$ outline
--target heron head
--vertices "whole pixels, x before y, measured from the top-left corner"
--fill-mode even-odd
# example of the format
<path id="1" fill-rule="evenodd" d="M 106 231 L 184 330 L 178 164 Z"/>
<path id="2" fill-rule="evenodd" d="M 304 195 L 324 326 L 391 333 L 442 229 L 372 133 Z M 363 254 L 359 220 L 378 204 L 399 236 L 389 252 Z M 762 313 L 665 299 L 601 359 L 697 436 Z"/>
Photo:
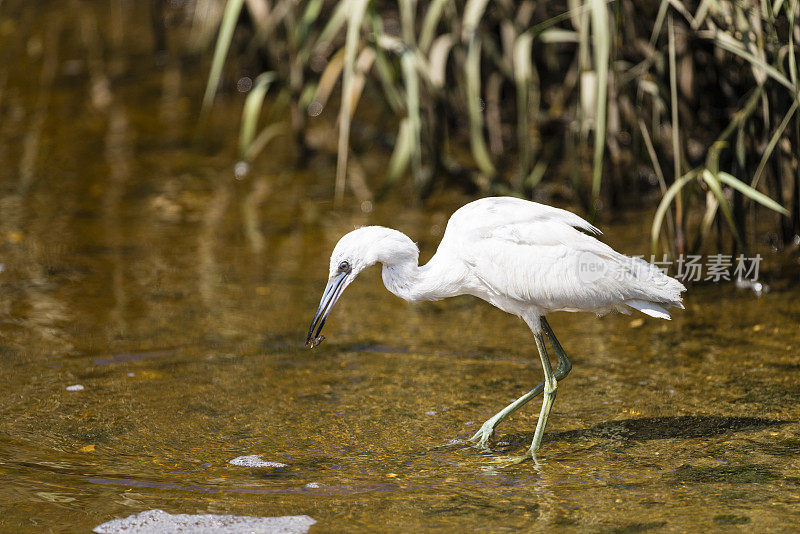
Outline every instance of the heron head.
<path id="1" fill-rule="evenodd" d="M 346 287 L 353 282 L 360 272 L 378 262 L 390 264 L 412 258 L 416 264 L 418 250 L 413 242 L 401 232 L 380 226 L 369 226 L 356 229 L 343 236 L 336 245 L 331 255 L 328 282 L 310 327 L 306 344 L 312 348 L 324 339 L 320 334 L 328 315 Z"/>
<path id="2" fill-rule="evenodd" d="M 359 272 L 375 263 L 374 256 L 370 254 L 370 248 L 367 244 L 372 241 L 365 228 L 360 228 L 343 236 L 335 246 L 330 258 L 329 279 L 309 330 L 306 345 L 312 348 L 323 341 L 325 337 L 320 335 L 325 322 L 333 307 L 346 287 L 355 279 Z"/>

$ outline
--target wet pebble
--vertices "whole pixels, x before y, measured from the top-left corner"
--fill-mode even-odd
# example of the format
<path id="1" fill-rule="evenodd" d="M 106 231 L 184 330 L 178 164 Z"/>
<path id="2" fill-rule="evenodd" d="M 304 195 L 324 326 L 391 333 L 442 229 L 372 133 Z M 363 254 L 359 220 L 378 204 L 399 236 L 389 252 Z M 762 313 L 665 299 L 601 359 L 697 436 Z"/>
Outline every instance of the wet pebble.
<path id="1" fill-rule="evenodd" d="M 266 461 L 262 459 L 261 455 L 249 455 L 247 456 L 240 456 L 229 461 L 229 464 L 244 467 L 256 467 L 277 468 L 286 467 L 286 464 L 278 462 Z"/>
<path id="2" fill-rule="evenodd" d="M 231 515 L 203 514 L 170 514 L 158 509 L 154 509 L 135 514 L 126 518 L 111 520 L 94 528 L 94 532 L 101 534 L 134 533 L 139 534 L 155 534 L 165 532 L 187 534 L 247 533 L 296 534 L 306 533 L 316 521 L 308 516 L 255 517 Z"/>
<path id="3" fill-rule="evenodd" d="M 746 280 L 737 280 L 734 285 L 739 289 L 749 289 L 753 291 L 755 295 L 759 297 L 770 290 L 769 286 L 760 282 L 756 281 Z"/>
<path id="4" fill-rule="evenodd" d="M 234 170 L 234 175 L 236 179 L 240 180 L 246 178 L 250 171 L 250 165 L 244 161 L 240 161 L 235 164 Z"/>
<path id="5" fill-rule="evenodd" d="M 64 388 L 68 391 L 81 391 L 85 389 L 83 385 L 79 384 L 74 384 L 76 385 L 71 385 Z"/>

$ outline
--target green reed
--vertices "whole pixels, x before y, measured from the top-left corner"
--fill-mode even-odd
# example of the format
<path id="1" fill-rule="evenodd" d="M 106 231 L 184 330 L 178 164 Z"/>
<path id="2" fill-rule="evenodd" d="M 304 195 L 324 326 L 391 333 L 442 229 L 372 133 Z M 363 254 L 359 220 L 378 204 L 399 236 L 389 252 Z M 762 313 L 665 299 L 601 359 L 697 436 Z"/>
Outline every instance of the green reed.
<path id="1" fill-rule="evenodd" d="M 247 100 L 242 119 L 240 158 L 250 162 L 278 131 L 269 123 L 256 135 L 262 103 L 273 86 L 288 107 L 298 141 L 302 143 L 305 125 L 329 105 L 336 111 L 337 169 L 333 189 L 337 202 L 345 196 L 350 158 L 360 158 L 350 138 L 360 101 L 365 98 L 395 118 L 388 126 L 382 114 L 369 126 L 395 139 L 383 187 L 396 187 L 407 175 L 417 195 L 464 177 L 486 193 L 531 195 L 534 188 L 563 181 L 589 211 L 621 209 L 649 176 L 659 195 L 652 226 L 652 245 L 673 253 L 698 250 L 716 228 L 717 241 L 740 251 L 751 244 L 759 216 L 786 241 L 800 233 L 800 178 L 797 53 L 800 30 L 795 26 L 799 0 L 663 0 L 657 4 L 640 0 L 565 0 L 561 2 L 454 0 L 380 2 L 376 0 L 197 0 L 224 4 L 201 116 L 209 113 L 237 23 L 252 26 L 254 41 L 240 53 L 266 57 L 273 70 L 259 79 Z M 780 215 L 759 214 L 756 204 Z"/>

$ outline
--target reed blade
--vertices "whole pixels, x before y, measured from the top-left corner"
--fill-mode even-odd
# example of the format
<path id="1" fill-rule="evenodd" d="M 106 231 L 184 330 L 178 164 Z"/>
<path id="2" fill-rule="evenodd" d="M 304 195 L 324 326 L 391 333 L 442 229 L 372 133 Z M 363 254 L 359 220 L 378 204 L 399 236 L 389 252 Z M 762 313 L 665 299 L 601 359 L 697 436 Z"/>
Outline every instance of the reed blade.
<path id="1" fill-rule="evenodd" d="M 467 55 L 465 63 L 465 70 L 467 101 L 470 125 L 470 143 L 473 157 L 482 173 L 490 177 L 495 175 L 496 171 L 486 146 L 483 130 L 484 123 L 483 118 L 483 105 L 480 94 L 481 86 L 480 70 L 481 42 L 476 38 L 472 38 L 468 46 Z"/>
<path id="2" fill-rule="evenodd" d="M 715 175 L 719 181 L 735 189 L 750 199 L 761 204 L 770 209 L 784 215 L 789 215 L 789 211 L 777 202 L 738 179 L 728 173 L 720 171 Z"/>
<path id="3" fill-rule="evenodd" d="M 347 160 L 349 153 L 349 140 L 352 111 L 352 100 L 353 82 L 356 53 L 360 43 L 359 39 L 361 27 L 369 0 L 349 0 L 347 12 L 347 27 L 345 49 L 342 98 L 339 116 L 339 135 L 337 155 L 337 162 L 334 199 L 337 204 L 343 200 L 345 187 Z"/>
<path id="4" fill-rule="evenodd" d="M 258 120 L 260 116 L 263 103 L 270 85 L 276 78 L 275 72 L 266 72 L 258 76 L 246 98 L 242 113 L 239 144 L 239 155 L 240 159 L 247 161 L 251 160 L 250 148 L 255 135 Z"/>
<path id="5" fill-rule="evenodd" d="M 591 7 L 592 35 L 594 68 L 596 72 L 595 123 L 592 193 L 592 214 L 596 210 L 601 187 L 607 128 L 607 102 L 611 38 L 609 26 L 608 11 L 605 0 L 592 0 Z"/>
<path id="6" fill-rule="evenodd" d="M 211 66 L 202 102 L 199 122 L 201 130 L 206 123 L 214 97 L 218 89 L 226 56 L 229 50 L 235 27 L 245 0 L 228 0 L 226 4 L 221 22 L 218 36 L 215 47 Z"/>
<path id="7" fill-rule="evenodd" d="M 701 178 L 707 185 L 716 198 L 719 203 L 719 206 L 728 225 L 729 229 L 739 245 L 743 250 L 745 247 L 739 229 L 735 221 L 730 203 L 724 194 L 718 174 L 712 173 L 709 169 L 704 169 L 701 173 Z"/>
<path id="8" fill-rule="evenodd" d="M 664 194 L 656 210 L 651 227 L 651 247 L 652 253 L 656 252 L 658 242 L 658 238 L 660 233 L 664 218 L 673 199 L 677 199 L 684 186 L 696 177 L 696 173 L 693 171 L 683 176 L 671 184 L 671 185 Z"/>

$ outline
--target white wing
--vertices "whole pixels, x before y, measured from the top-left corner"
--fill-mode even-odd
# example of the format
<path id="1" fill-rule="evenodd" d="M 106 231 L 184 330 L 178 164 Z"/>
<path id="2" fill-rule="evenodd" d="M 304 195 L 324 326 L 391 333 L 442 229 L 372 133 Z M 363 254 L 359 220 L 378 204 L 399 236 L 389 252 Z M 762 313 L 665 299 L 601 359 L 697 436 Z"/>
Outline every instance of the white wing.
<path id="1" fill-rule="evenodd" d="M 466 231 L 472 231 L 484 229 L 493 229 L 504 226 L 522 225 L 540 222 L 559 222 L 567 226 L 578 228 L 596 234 L 601 234 L 601 231 L 577 215 L 569 211 L 513 197 L 488 197 L 471 202 L 463 206 L 454 213 L 449 220 L 443 241 L 447 239 L 448 235 L 455 232 L 462 234 Z"/>
<path id="2" fill-rule="evenodd" d="M 515 198 L 497 197 L 478 200 L 462 207 L 450 219 L 440 249 L 459 257 L 479 283 L 475 294 L 512 313 L 531 308 L 541 313 L 552 311 L 591 311 L 602 313 L 612 310 L 626 311 L 630 305 L 650 314 L 668 315 L 661 306 L 680 305 L 680 292 L 685 288 L 677 281 L 668 277 L 646 262 L 622 255 L 596 239 L 576 229 L 599 233 L 595 227 L 571 212 Z"/>

